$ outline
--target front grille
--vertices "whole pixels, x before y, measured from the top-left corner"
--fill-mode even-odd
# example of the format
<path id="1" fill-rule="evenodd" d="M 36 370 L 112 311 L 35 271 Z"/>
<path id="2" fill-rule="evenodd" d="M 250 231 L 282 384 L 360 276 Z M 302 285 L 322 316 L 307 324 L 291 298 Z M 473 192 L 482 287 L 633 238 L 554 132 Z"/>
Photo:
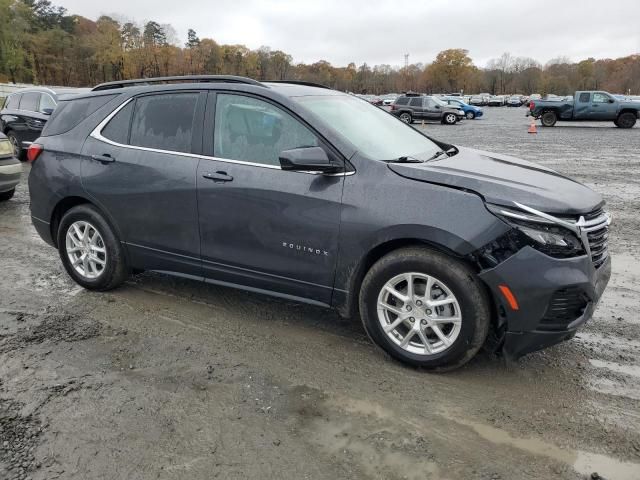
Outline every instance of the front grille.
<path id="1" fill-rule="evenodd" d="M 558 290 L 553 294 L 539 328 L 542 330 L 559 331 L 566 330 L 568 325 L 575 320 L 582 316 L 589 301 L 587 295 L 579 288 L 573 287 Z"/>
<path id="2" fill-rule="evenodd" d="M 604 263 L 608 255 L 609 217 L 604 211 L 600 209 L 583 216 L 584 220 L 581 225 L 582 230 L 586 232 L 592 261 L 595 267 L 598 268 Z"/>

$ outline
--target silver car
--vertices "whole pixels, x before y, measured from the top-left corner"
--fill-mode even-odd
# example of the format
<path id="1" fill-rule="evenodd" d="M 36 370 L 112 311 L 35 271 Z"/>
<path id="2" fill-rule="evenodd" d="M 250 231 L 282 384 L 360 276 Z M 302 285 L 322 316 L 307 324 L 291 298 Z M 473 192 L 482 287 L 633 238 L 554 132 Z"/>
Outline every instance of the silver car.
<path id="1" fill-rule="evenodd" d="M 22 171 L 22 166 L 19 160 L 15 158 L 12 144 L 4 134 L 0 132 L 0 201 L 8 200 L 14 196 L 15 188 L 19 182 Z"/>

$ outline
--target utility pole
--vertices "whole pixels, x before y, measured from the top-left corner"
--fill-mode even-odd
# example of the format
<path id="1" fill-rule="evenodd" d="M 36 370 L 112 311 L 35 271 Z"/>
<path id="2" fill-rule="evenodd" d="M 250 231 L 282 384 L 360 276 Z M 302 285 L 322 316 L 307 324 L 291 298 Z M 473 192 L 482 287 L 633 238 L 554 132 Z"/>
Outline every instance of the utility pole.
<path id="1" fill-rule="evenodd" d="M 411 90 L 411 89 L 409 85 L 409 73 L 408 69 L 409 63 L 409 53 L 405 53 L 404 56 L 404 71 L 405 83 L 405 87 L 407 91 Z"/>

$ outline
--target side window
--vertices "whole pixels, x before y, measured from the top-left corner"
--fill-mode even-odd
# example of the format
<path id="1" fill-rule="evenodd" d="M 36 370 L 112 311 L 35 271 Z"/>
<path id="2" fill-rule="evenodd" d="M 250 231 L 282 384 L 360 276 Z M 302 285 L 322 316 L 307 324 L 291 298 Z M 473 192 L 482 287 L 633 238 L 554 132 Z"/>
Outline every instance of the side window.
<path id="1" fill-rule="evenodd" d="M 434 109 L 435 107 L 435 102 L 430 98 L 426 98 L 425 101 L 425 108 Z"/>
<path id="2" fill-rule="evenodd" d="M 400 97 L 396 100 L 396 104 L 399 105 L 408 105 L 409 101 L 409 98 L 407 97 Z"/>
<path id="3" fill-rule="evenodd" d="M 593 96 L 593 102 L 596 103 L 608 103 L 611 97 L 605 94 L 601 93 L 594 93 Z"/>
<path id="4" fill-rule="evenodd" d="M 319 146 L 318 138 L 304 125 L 287 113 L 267 102 L 246 96 L 227 94 L 218 94 L 216 104 L 214 142 L 214 156 L 227 159 L 245 161 L 270 165 L 279 165 L 279 153 L 285 150 L 304 147 Z"/>
<path id="5" fill-rule="evenodd" d="M 104 128 L 101 133 L 106 138 L 120 144 L 129 144 L 129 131 L 131 116 L 133 112 L 133 106 L 135 105 L 135 101 L 130 101 L 114 116 Z"/>
<path id="6" fill-rule="evenodd" d="M 422 107 L 423 103 L 423 98 L 421 97 L 415 97 L 411 98 L 409 105 L 413 107 Z"/>
<path id="7" fill-rule="evenodd" d="M 579 101 L 581 103 L 588 103 L 590 98 L 590 93 L 588 92 L 584 92 L 580 94 Z"/>
<path id="8" fill-rule="evenodd" d="M 22 100 L 21 98 L 19 109 L 26 111 L 37 112 L 40 98 L 40 93 L 36 92 L 30 92 L 22 94 Z"/>
<path id="9" fill-rule="evenodd" d="M 144 96 L 137 99 L 133 116 L 129 144 L 137 146 L 187 153 L 191 151 L 192 136 L 194 119 L 199 94 L 194 92 L 174 93 Z"/>
<path id="10" fill-rule="evenodd" d="M 39 108 L 39 112 L 45 113 L 43 112 L 47 111 L 51 112 L 55 109 L 56 105 L 56 104 L 53 98 L 48 94 L 45 93 L 41 95 Z"/>
<path id="11" fill-rule="evenodd" d="M 8 97 L 8 98 L 4 108 L 11 109 L 18 109 L 21 97 L 21 94 L 13 94 Z"/>

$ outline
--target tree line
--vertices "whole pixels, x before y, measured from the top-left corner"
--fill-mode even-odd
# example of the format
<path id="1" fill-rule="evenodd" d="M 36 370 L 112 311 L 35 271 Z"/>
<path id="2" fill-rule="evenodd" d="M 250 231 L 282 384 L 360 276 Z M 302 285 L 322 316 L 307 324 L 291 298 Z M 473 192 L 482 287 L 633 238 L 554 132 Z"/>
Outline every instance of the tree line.
<path id="1" fill-rule="evenodd" d="M 310 64 L 294 63 L 292 56 L 285 52 L 264 47 L 252 50 L 243 45 L 225 45 L 208 38 L 200 39 L 195 31 L 190 29 L 185 44 L 180 44 L 171 25 L 150 21 L 140 25 L 132 21 L 120 21 L 104 15 L 95 21 L 72 14 L 46 0 L 0 0 L 0 82 L 31 83 L 46 85 L 91 86 L 106 81 L 159 76 L 195 74 L 225 74 L 246 76 L 260 80 L 296 80 L 320 83 L 336 89 L 357 93 L 380 94 L 392 92 L 415 91 L 430 93 L 450 93 L 454 92 L 503 94 L 514 93 L 552 93 L 564 95 L 583 89 L 601 89 L 616 93 L 638 94 L 640 90 L 640 54 L 614 59 L 586 59 L 577 63 L 561 56 L 543 65 L 533 58 L 517 57 L 505 53 L 482 68 L 475 65 L 465 49 L 450 49 L 440 52 L 431 63 L 416 63 L 400 68 L 387 65 L 350 64 L 345 67 L 337 67 L 324 60 Z"/>

